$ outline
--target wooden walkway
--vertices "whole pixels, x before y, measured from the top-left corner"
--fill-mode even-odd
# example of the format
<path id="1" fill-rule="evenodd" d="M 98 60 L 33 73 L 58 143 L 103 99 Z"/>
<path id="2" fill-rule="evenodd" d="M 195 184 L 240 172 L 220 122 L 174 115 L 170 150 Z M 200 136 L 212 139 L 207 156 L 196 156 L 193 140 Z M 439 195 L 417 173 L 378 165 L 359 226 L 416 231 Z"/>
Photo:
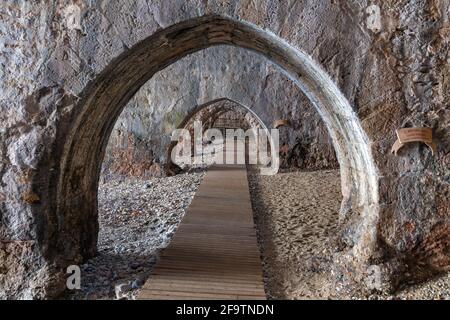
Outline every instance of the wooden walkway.
<path id="1" fill-rule="evenodd" d="M 265 299 L 259 248 L 257 244 L 245 165 L 236 166 L 217 165 L 209 169 L 170 244 L 163 252 L 150 277 L 141 291 L 138 299 Z"/>

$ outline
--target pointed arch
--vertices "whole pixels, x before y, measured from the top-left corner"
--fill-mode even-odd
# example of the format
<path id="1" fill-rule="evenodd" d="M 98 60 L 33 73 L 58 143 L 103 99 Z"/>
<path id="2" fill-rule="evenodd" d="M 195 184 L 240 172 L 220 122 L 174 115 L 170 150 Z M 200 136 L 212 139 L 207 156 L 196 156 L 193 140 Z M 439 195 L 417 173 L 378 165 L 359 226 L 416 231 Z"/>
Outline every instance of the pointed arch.
<path id="1" fill-rule="evenodd" d="M 378 214 L 378 178 L 368 139 L 357 116 L 346 98 L 328 75 L 310 56 L 268 31 L 249 23 L 218 15 L 209 15 L 181 22 L 159 31 L 124 52 L 110 63 L 82 92 L 80 101 L 74 110 L 70 131 L 64 138 L 64 146 L 57 172 L 51 178 L 56 200 L 54 215 L 48 220 L 55 222 L 45 229 L 54 236 L 51 245 L 69 261 L 79 256 L 88 257 L 95 252 L 98 229 L 97 218 L 97 189 L 102 160 L 109 137 L 115 122 L 128 101 L 155 73 L 191 53 L 216 45 L 232 45 L 259 53 L 281 69 L 308 97 L 322 118 L 332 139 L 340 165 L 343 197 L 341 216 L 343 222 L 350 223 L 355 235 L 351 250 L 355 258 L 362 263 L 367 262 L 376 245 Z"/>

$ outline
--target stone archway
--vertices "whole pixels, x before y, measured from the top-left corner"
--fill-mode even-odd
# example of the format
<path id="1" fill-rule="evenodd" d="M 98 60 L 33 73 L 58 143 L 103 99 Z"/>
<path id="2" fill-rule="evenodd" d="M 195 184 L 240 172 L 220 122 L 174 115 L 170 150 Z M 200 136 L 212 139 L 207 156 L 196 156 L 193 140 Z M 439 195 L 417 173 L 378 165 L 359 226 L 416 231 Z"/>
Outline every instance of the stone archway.
<path id="1" fill-rule="evenodd" d="M 197 105 L 186 115 L 177 127 L 179 129 L 186 128 L 193 119 L 207 109 L 212 107 L 216 107 L 208 114 L 206 119 L 201 119 L 207 121 L 207 123 L 212 125 L 220 114 L 231 110 L 240 109 L 245 112 L 250 114 L 254 120 L 267 135 L 270 139 L 269 129 L 259 116 L 247 106 L 232 99 L 223 97 L 211 100 L 205 103 Z M 177 170 L 176 165 L 172 162 L 171 157 L 172 151 L 178 142 L 172 141 L 167 148 L 165 169 L 167 174 L 171 175 Z M 269 143 L 273 146 L 273 142 L 269 140 Z"/>
<path id="2" fill-rule="evenodd" d="M 216 45 L 232 45 L 260 53 L 276 65 L 297 84 L 312 102 L 324 121 L 332 138 L 341 169 L 343 200 L 341 214 L 342 223 L 352 236 L 352 240 L 343 251 L 348 256 L 359 266 L 365 266 L 376 248 L 378 213 L 378 196 L 377 173 L 366 136 L 357 117 L 349 103 L 329 76 L 307 55 L 273 34 L 254 25 L 222 16 L 211 15 L 193 19 L 176 24 L 155 33 L 122 54 L 110 63 L 84 90 L 79 103 L 72 114 L 69 132 L 61 137 L 62 145 L 58 167 L 49 178 L 54 198 L 50 200 L 47 224 L 39 227 L 39 238 L 45 245 L 43 256 L 58 270 L 70 264 L 78 262 L 95 255 L 98 229 L 97 214 L 97 189 L 102 160 L 109 136 L 116 120 L 127 102 L 147 80 L 159 71 L 188 54 Z M 59 282 L 63 275 L 58 275 Z"/>

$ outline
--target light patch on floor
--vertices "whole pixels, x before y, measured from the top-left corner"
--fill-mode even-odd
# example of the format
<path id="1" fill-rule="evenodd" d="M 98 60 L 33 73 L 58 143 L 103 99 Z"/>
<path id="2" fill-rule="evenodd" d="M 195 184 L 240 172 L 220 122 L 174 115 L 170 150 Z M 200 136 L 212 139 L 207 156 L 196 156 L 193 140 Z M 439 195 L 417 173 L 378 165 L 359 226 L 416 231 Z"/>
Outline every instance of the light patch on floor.
<path id="1" fill-rule="evenodd" d="M 252 170 L 249 174 L 249 180 L 256 223 L 259 230 L 259 240 L 262 251 L 267 294 L 272 299 L 329 298 L 331 288 L 330 273 L 331 251 L 330 237 L 336 233 L 341 197 L 339 172 L 336 170 L 280 173 L 272 176 L 261 176 Z"/>

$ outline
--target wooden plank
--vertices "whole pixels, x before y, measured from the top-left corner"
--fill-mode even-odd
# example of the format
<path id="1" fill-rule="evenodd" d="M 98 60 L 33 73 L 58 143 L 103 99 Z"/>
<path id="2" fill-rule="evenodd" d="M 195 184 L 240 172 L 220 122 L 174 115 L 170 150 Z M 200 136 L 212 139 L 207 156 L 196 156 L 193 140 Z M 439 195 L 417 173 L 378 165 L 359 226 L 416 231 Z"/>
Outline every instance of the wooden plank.
<path id="1" fill-rule="evenodd" d="M 148 284 L 153 283 L 166 282 L 170 283 L 170 282 L 174 281 L 182 283 L 198 283 L 198 278 L 189 274 L 172 274 L 164 272 L 165 273 L 152 273 L 158 275 L 158 277 L 153 277 L 149 280 Z M 220 283 L 226 286 L 234 286 L 244 284 L 248 287 L 253 288 L 253 287 L 258 288 L 262 286 L 262 284 L 256 282 L 252 279 L 240 279 L 226 278 L 218 276 L 211 276 L 207 277 L 203 277 L 205 283 Z M 144 288 L 147 288 L 147 282 L 144 286 Z"/>
<path id="2" fill-rule="evenodd" d="M 139 299 L 259 299 L 265 299 L 259 248 L 257 244 L 245 166 L 223 166 L 213 166 L 205 176 L 186 214 L 169 246 L 164 250 L 154 268 L 152 274 L 139 294 Z"/>

